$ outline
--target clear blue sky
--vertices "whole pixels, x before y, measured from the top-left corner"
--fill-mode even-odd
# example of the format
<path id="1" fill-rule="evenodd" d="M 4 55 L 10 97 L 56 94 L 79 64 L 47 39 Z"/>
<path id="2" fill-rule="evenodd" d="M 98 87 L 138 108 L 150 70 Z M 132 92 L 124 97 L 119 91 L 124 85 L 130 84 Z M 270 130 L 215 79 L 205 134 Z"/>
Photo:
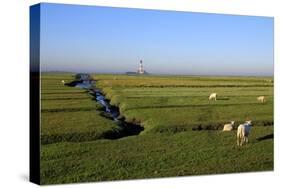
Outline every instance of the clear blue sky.
<path id="1" fill-rule="evenodd" d="M 144 67 L 148 73 L 163 74 L 221 75 L 253 75 L 260 76 L 273 75 L 273 18 L 265 17 L 224 15 L 169 11 L 117 8 L 71 5 L 49 4 L 42 3 L 41 8 L 41 71 L 58 71 L 120 73 L 131 71 L 136 71 L 140 59 L 143 60 Z"/>

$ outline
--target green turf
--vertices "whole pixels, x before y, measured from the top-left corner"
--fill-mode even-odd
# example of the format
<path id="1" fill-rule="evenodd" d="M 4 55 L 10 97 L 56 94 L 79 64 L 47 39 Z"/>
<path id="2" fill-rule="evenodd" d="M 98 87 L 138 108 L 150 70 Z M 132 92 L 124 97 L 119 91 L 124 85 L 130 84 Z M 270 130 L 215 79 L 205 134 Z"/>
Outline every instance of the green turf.
<path id="1" fill-rule="evenodd" d="M 61 75 L 52 74 L 51 76 L 43 74 L 42 76 L 41 85 L 46 89 L 42 91 L 41 96 L 41 144 L 48 144 L 65 141 L 74 142 L 95 140 L 100 138 L 104 138 L 107 134 L 118 131 L 116 123 L 101 116 L 100 115 L 101 111 L 99 110 L 102 108 L 87 91 L 77 88 L 65 86 L 59 81 L 62 79 L 71 81 L 72 75 L 66 75 L 65 78 Z"/>
<path id="2" fill-rule="evenodd" d="M 114 131 L 116 125 L 112 121 L 105 118 L 99 115 L 99 112 L 93 111 L 76 111 L 74 112 L 55 112 L 51 113 L 49 112 L 45 112 L 41 113 L 42 117 L 41 122 L 42 127 L 41 132 L 41 144 L 47 144 L 65 141 L 75 142 L 95 140 L 100 138 L 104 138 L 108 134 Z"/>
<path id="3" fill-rule="evenodd" d="M 258 127 L 253 129 L 250 138 L 250 143 L 240 148 L 236 147 L 235 131 L 228 132 L 214 131 L 192 131 L 175 134 L 149 134 L 138 136 L 127 137 L 117 140 L 100 140 L 91 142 L 75 143 L 67 143 L 53 144 L 44 146 L 42 153 L 41 173 L 42 183 L 66 183 L 90 181 L 101 181 L 125 179 L 133 179 L 178 176 L 226 173 L 243 172 L 273 170 L 273 143 L 271 139 L 259 141 L 256 139 L 273 133 L 272 127 Z"/>
<path id="4" fill-rule="evenodd" d="M 177 77 L 167 76 L 163 77 L 147 76 L 131 76 L 97 75 L 98 85 L 110 100 L 112 105 L 119 106 L 121 112 L 129 122 L 140 122 L 145 129 L 144 133 L 151 132 L 161 132 L 170 131 L 175 132 L 189 130 L 199 125 L 206 126 L 215 126 L 220 128 L 226 123 L 234 120 L 238 123 L 251 119 L 255 125 L 265 125 L 273 123 L 273 90 L 272 83 L 270 78 L 247 77 Z M 218 95 L 217 101 L 209 101 L 208 96 L 215 91 Z M 266 103 L 257 102 L 257 97 L 262 95 L 266 97 Z M 174 86 L 183 85 L 182 87 L 171 87 L 169 83 L 174 83 Z M 232 85 L 236 87 L 228 87 Z"/>
<path id="5" fill-rule="evenodd" d="M 93 75 L 97 81 L 97 85 L 106 95 L 113 105 L 118 106 L 126 121 L 140 123 L 144 130 L 140 135 L 124 137 L 116 140 L 104 139 L 105 134 L 118 132 L 118 126 L 112 121 L 101 116 L 101 106 L 95 102 L 89 94 L 82 89 L 63 86 L 61 80 L 70 81 L 74 79 L 74 74 L 50 74 L 43 73 L 41 83 L 41 145 L 41 184 L 48 184 L 133 179 L 178 176 L 210 174 L 243 172 L 273 170 L 273 102 L 273 82 L 271 77 L 209 77 L 187 76 L 159 76 Z M 236 131 L 226 132 L 221 131 L 223 124 L 233 120 L 237 122 L 235 126 L 248 119 L 253 120 L 253 126 L 250 136 L 250 143 L 240 148 L 236 146 Z M 214 92 L 218 93 L 218 101 L 208 101 L 208 95 Z M 258 102 L 256 98 L 261 95 L 267 96 L 264 104 Z M 195 131 L 199 126 L 204 129 L 201 131 Z"/>

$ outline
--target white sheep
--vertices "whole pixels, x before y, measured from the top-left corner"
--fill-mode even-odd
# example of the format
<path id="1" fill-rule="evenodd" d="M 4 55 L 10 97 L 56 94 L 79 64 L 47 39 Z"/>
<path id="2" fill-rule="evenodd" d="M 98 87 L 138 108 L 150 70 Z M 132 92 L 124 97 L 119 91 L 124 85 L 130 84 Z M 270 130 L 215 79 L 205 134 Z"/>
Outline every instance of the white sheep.
<path id="1" fill-rule="evenodd" d="M 258 99 L 257 100 L 262 103 L 266 102 L 265 101 L 265 96 L 260 96 L 256 98 Z"/>
<path id="2" fill-rule="evenodd" d="M 264 81 L 271 83 L 273 83 L 273 80 L 269 79 L 267 79 Z"/>
<path id="3" fill-rule="evenodd" d="M 209 100 L 213 100 L 212 99 L 216 100 L 217 96 L 217 93 L 211 93 L 209 97 Z"/>
<path id="4" fill-rule="evenodd" d="M 225 124 L 223 130 L 224 131 L 229 131 L 233 130 L 233 126 L 235 122 L 236 121 L 231 121 L 231 123 L 229 124 Z"/>
<path id="5" fill-rule="evenodd" d="M 249 142 L 248 137 L 250 132 L 251 126 L 251 121 L 247 121 L 243 124 L 240 124 L 237 129 L 237 144 L 238 146 L 242 146 L 244 142 L 245 143 L 246 142 L 247 143 Z"/>
<path id="6" fill-rule="evenodd" d="M 64 86 L 65 82 L 63 79 L 61 82 Z"/>

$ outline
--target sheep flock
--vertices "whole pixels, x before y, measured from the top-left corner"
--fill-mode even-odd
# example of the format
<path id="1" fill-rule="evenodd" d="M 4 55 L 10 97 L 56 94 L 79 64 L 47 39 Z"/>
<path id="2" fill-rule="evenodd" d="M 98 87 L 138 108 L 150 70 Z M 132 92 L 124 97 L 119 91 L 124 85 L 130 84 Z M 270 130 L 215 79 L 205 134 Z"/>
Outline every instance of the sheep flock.
<path id="1" fill-rule="evenodd" d="M 245 121 L 245 123 L 239 125 L 237 129 L 237 144 L 238 146 L 242 146 L 244 144 L 249 142 L 249 136 L 252 125 L 252 123 L 249 119 L 248 121 Z M 231 121 L 231 122 L 224 125 L 223 127 L 223 131 L 232 131 L 234 129 L 234 125 L 235 121 Z M 212 100 L 217 100 L 217 93 L 211 93 L 209 96 L 209 101 Z M 256 100 L 262 103 L 266 103 L 265 96 L 258 96 Z"/>

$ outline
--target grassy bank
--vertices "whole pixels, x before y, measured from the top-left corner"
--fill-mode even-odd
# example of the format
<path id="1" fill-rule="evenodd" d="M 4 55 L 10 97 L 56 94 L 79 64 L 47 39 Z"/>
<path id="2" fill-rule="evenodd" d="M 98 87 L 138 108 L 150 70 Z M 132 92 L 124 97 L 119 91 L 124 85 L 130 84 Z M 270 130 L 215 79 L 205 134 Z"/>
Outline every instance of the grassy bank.
<path id="1" fill-rule="evenodd" d="M 106 135 L 119 130 L 116 130 L 116 124 L 110 120 L 104 118 L 100 115 L 102 106 L 97 103 L 87 91 L 78 88 L 65 86 L 61 82 L 62 79 L 70 81 L 73 80 L 73 75 L 43 75 L 41 81 L 42 86 L 41 101 L 41 144 L 48 144 L 67 141 L 72 142 L 77 142 L 94 140 L 105 137 Z"/>
<path id="2" fill-rule="evenodd" d="M 267 139 L 260 141 L 256 139 L 273 133 L 272 127 L 258 127 L 253 129 L 250 139 L 250 144 L 240 148 L 236 147 L 235 132 L 207 131 L 192 131 L 175 134 L 160 133 L 128 137 L 117 140 L 99 140 L 90 142 L 76 143 L 69 143 L 69 142 L 47 145 L 43 147 L 42 156 L 41 173 L 42 183 L 64 183 L 90 181 L 102 181 L 123 179 L 148 178 L 175 176 L 227 173 L 273 170 L 273 144 L 272 139 Z"/>
<path id="3" fill-rule="evenodd" d="M 100 107 L 84 90 L 63 86 L 60 80 L 73 80 L 73 74 L 42 74 L 42 89 L 41 100 L 42 104 L 41 121 L 41 184 L 47 184 L 134 179 L 162 177 L 243 172 L 273 170 L 273 94 L 273 85 L 272 78 L 242 77 L 196 77 L 174 76 L 137 76 L 115 75 L 94 75 L 98 87 L 103 90 L 112 105 L 118 106 L 122 114 L 127 121 L 138 122 L 145 128 L 141 135 L 125 137 L 113 140 L 104 139 L 104 134 L 111 131 L 116 131 L 116 124 L 100 115 Z M 222 132 L 222 125 L 232 120 L 242 122 L 247 119 L 252 119 L 254 123 L 249 139 L 250 143 L 240 148 L 236 146 L 236 131 Z M 214 92 L 218 93 L 218 101 L 208 101 L 208 95 Z M 259 103 L 255 98 L 261 95 L 266 96 L 266 104 Z M 200 126 L 205 129 L 201 131 L 193 131 Z"/>
<path id="4" fill-rule="evenodd" d="M 111 104 L 119 107 L 122 114 L 126 117 L 127 121 L 133 121 L 140 122 L 145 128 L 144 132 L 163 132 L 168 131 L 177 132 L 181 130 L 189 130 L 200 125 L 203 126 L 213 126 L 221 129 L 223 124 L 234 120 L 238 123 L 244 122 L 245 120 L 250 119 L 254 122 L 254 125 L 264 125 L 273 124 L 273 90 L 272 83 L 270 78 L 245 77 L 178 77 L 167 76 L 165 77 L 145 76 L 103 75 L 99 75 L 95 77 L 98 81 L 98 87 L 102 88 L 107 97 L 111 100 Z M 208 101 L 210 93 L 218 93 L 217 101 Z M 266 97 L 266 103 L 261 103 L 257 101 L 257 97 L 262 95 Z M 170 87 L 171 82 L 176 86 L 183 85 L 183 87 Z M 236 87 L 228 87 L 231 85 Z"/>

